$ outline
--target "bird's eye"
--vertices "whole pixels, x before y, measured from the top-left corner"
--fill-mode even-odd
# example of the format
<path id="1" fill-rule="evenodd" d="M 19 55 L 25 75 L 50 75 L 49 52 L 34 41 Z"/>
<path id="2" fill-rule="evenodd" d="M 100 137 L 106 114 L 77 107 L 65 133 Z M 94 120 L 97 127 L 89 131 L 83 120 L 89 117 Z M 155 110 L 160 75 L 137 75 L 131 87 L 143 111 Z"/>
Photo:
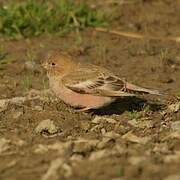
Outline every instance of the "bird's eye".
<path id="1" fill-rule="evenodd" d="M 55 66 L 55 63 L 51 63 L 52 66 Z"/>

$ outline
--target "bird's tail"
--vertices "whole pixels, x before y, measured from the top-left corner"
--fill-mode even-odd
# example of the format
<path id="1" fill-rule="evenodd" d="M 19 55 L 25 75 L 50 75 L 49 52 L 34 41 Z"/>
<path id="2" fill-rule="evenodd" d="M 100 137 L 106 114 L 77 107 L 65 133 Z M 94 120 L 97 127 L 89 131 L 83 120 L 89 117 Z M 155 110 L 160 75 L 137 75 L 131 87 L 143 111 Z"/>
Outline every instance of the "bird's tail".
<path id="1" fill-rule="evenodd" d="M 153 90 L 141 87 L 138 86 L 127 82 L 126 85 L 126 90 L 125 91 L 130 93 L 139 94 L 146 94 L 159 95 L 163 95 L 157 90 Z"/>

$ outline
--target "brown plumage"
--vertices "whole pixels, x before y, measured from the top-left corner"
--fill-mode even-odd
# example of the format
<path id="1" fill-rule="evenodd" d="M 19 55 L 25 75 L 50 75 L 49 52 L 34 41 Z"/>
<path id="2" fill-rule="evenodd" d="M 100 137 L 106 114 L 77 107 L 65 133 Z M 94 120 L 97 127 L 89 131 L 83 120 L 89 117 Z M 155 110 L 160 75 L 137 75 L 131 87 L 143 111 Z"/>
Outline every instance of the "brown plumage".
<path id="1" fill-rule="evenodd" d="M 65 102 L 73 106 L 82 108 L 82 110 L 96 109 L 107 105 L 114 101 L 118 98 L 124 96 L 134 96 L 138 94 L 149 94 L 160 95 L 157 90 L 152 90 L 140 87 L 127 82 L 115 75 L 107 69 L 97 66 L 91 64 L 87 64 L 75 63 L 72 57 L 66 53 L 62 52 L 57 52 L 52 55 L 46 61 L 43 65 L 47 71 L 47 75 L 49 80 L 50 87 L 57 96 Z"/>

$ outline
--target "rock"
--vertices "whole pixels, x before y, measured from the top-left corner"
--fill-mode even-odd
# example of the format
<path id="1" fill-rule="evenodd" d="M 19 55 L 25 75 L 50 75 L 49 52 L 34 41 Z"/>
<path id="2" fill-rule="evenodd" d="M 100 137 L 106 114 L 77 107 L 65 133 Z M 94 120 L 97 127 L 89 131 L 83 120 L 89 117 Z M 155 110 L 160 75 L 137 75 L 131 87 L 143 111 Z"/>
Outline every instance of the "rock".
<path id="1" fill-rule="evenodd" d="M 97 124 L 105 122 L 113 124 L 117 123 L 118 122 L 114 119 L 100 116 L 95 116 L 95 118 L 91 121 L 96 124 Z"/>
<path id="2" fill-rule="evenodd" d="M 26 145 L 27 142 L 23 140 L 18 138 L 19 139 L 15 139 L 13 142 L 13 144 L 20 147 Z"/>
<path id="3" fill-rule="evenodd" d="M 107 132 L 103 134 L 103 139 L 97 144 L 97 148 L 99 149 L 103 149 L 104 148 L 115 142 L 115 139 L 119 138 L 121 136 L 113 131 L 109 131 L 111 132 Z"/>
<path id="4" fill-rule="evenodd" d="M 177 164 L 180 160 L 180 151 L 175 151 L 174 154 L 166 155 L 164 158 L 164 162 L 167 163 L 173 163 L 177 162 Z"/>
<path id="5" fill-rule="evenodd" d="M 0 99 L 0 112 L 2 112 L 6 110 L 7 110 L 8 105 L 11 104 L 22 105 L 25 101 L 30 100 L 40 99 L 40 97 L 38 96 L 34 97 L 30 97 L 26 96 L 27 97 L 15 97 L 8 99 L 9 98 L 5 99 Z"/>
<path id="6" fill-rule="evenodd" d="M 8 163 L 3 163 L 2 167 L 1 168 L 1 172 L 4 171 L 2 172 L 9 171 L 9 169 L 15 168 L 17 164 L 18 160 L 16 159 L 14 159 L 7 162 Z"/>
<path id="7" fill-rule="evenodd" d="M 103 129 L 102 127 L 101 132 L 103 136 L 106 132 L 106 129 L 104 128 Z"/>
<path id="8" fill-rule="evenodd" d="M 102 124 L 98 124 L 94 126 L 89 130 L 92 132 L 97 132 L 103 128 Z M 102 131 L 101 133 L 103 133 Z M 104 130 L 103 129 L 103 131 L 104 131 Z"/>
<path id="9" fill-rule="evenodd" d="M 6 167 L 7 171 L 9 168 L 13 168 L 17 163 L 19 161 L 15 160 L 11 160 L 7 165 Z"/>
<path id="10" fill-rule="evenodd" d="M 80 126 L 83 130 L 88 131 L 90 128 L 90 123 L 87 121 L 82 121 L 80 124 Z"/>
<path id="11" fill-rule="evenodd" d="M 6 110 L 8 106 L 8 101 L 5 100 L 7 99 L 1 99 L 0 102 L 0 112 L 2 112 Z"/>
<path id="12" fill-rule="evenodd" d="M 163 116 L 164 116 L 168 113 L 167 112 L 166 110 L 162 111 L 159 113 Z"/>
<path id="13" fill-rule="evenodd" d="M 43 107 L 41 106 L 36 105 L 33 109 L 37 111 L 42 111 L 43 109 Z"/>
<path id="14" fill-rule="evenodd" d="M 121 145 L 116 143 L 113 149 L 115 149 L 113 150 L 119 154 L 123 154 L 127 153 L 127 149 L 123 148 Z"/>
<path id="15" fill-rule="evenodd" d="M 57 152 L 59 156 L 64 156 L 67 151 L 68 153 L 68 150 L 72 149 L 72 142 L 55 142 L 55 143 L 47 145 L 39 144 L 37 146 L 34 151 L 34 153 L 41 154 L 48 152 L 50 150 L 58 151 Z"/>
<path id="16" fill-rule="evenodd" d="M 108 146 L 109 146 L 110 142 L 111 144 L 112 139 L 110 138 L 104 137 L 106 138 L 104 138 L 97 144 L 97 148 L 100 149 L 102 149 Z"/>
<path id="17" fill-rule="evenodd" d="M 169 150 L 167 142 L 163 143 L 159 143 L 155 144 L 154 148 L 152 148 L 152 152 L 157 153 L 166 154 L 170 153 L 170 150 Z"/>
<path id="18" fill-rule="evenodd" d="M 171 133 L 170 133 L 161 140 L 164 141 L 170 139 L 180 139 L 180 132 L 176 131 Z"/>
<path id="19" fill-rule="evenodd" d="M 102 120 L 103 119 L 99 116 L 95 116 L 95 117 L 92 121 L 92 123 L 99 124 Z"/>
<path id="20" fill-rule="evenodd" d="M 97 144 L 97 148 L 100 149 L 102 149 L 108 146 L 113 143 L 114 143 L 114 140 L 118 138 L 119 136 L 120 138 L 120 135 L 112 131 L 108 132 L 103 134 L 103 139 Z"/>
<path id="21" fill-rule="evenodd" d="M 139 125 L 140 128 L 152 128 L 154 126 L 153 121 L 147 120 L 146 121 L 142 121 Z"/>
<path id="22" fill-rule="evenodd" d="M 143 162 L 147 161 L 147 158 L 143 156 L 133 156 L 129 158 L 128 157 L 128 162 L 132 165 L 136 165 L 141 164 L 141 166 Z"/>
<path id="23" fill-rule="evenodd" d="M 95 152 L 94 153 L 93 151 L 89 157 L 90 162 L 91 161 L 103 158 L 108 156 L 110 151 L 106 150 L 100 150 Z"/>
<path id="24" fill-rule="evenodd" d="M 180 173 L 176 174 L 170 175 L 163 179 L 164 180 L 180 180 Z"/>
<path id="25" fill-rule="evenodd" d="M 71 166 L 66 163 L 64 163 L 61 168 L 63 172 L 63 174 L 65 178 L 69 178 L 72 174 L 72 170 Z"/>
<path id="26" fill-rule="evenodd" d="M 75 162 L 79 162 L 83 160 L 83 156 L 79 154 L 73 154 L 70 159 L 71 161 Z"/>
<path id="27" fill-rule="evenodd" d="M 124 139 L 130 142 L 142 144 L 146 144 L 150 139 L 149 137 L 139 137 L 135 135 L 130 131 L 131 132 L 129 132 L 122 136 L 122 139 Z"/>
<path id="28" fill-rule="evenodd" d="M 114 139 L 118 139 L 116 138 L 120 137 L 120 134 L 113 132 L 115 131 L 110 131 L 108 132 L 103 134 L 103 136 L 109 138 Z"/>
<path id="29" fill-rule="evenodd" d="M 51 134 L 49 135 L 56 134 L 58 132 L 58 128 L 57 128 L 52 120 L 48 119 L 46 120 L 41 121 L 35 129 L 35 132 L 38 134 L 46 133 Z"/>
<path id="30" fill-rule="evenodd" d="M 10 148 L 10 140 L 4 138 L 0 138 L 0 155 L 6 151 Z"/>
<path id="31" fill-rule="evenodd" d="M 180 109 L 180 102 L 177 102 L 177 103 L 169 105 L 168 108 L 169 111 L 173 113 L 177 113 Z"/>
<path id="32" fill-rule="evenodd" d="M 37 154 L 43 154 L 47 152 L 48 151 L 48 147 L 44 145 L 40 144 L 37 144 L 39 145 L 35 148 L 34 153 Z"/>
<path id="33" fill-rule="evenodd" d="M 79 165 L 80 162 L 82 162 L 84 157 L 82 156 L 84 155 L 78 154 L 74 154 L 70 157 L 69 161 L 70 160 L 72 167 L 77 167 L 75 166 Z"/>
<path id="34" fill-rule="evenodd" d="M 60 158 L 58 158 L 56 159 L 51 161 L 50 167 L 48 169 L 46 173 L 42 176 L 42 180 L 49 180 L 54 179 L 52 180 L 57 180 L 59 179 L 58 174 L 58 172 L 60 168 L 64 163 L 64 159 Z"/>
<path id="35" fill-rule="evenodd" d="M 49 150 L 54 150 L 58 151 L 59 156 L 62 155 L 62 156 L 67 152 L 69 152 L 67 151 L 72 149 L 72 147 L 73 143 L 70 141 L 66 142 L 57 142 L 53 144 L 47 146 Z"/>
<path id="36" fill-rule="evenodd" d="M 114 119 L 110 118 L 106 118 L 106 122 L 113 124 L 116 124 L 118 122 Z"/>
<path id="37" fill-rule="evenodd" d="M 180 132 L 180 121 L 174 121 L 176 122 L 172 122 L 171 125 L 171 129 L 174 131 Z"/>
<path id="38" fill-rule="evenodd" d="M 149 120 L 147 120 L 143 121 L 134 119 L 129 121 L 128 122 L 128 123 L 135 127 L 138 127 L 143 129 L 144 128 L 149 128 L 153 127 L 153 122 Z"/>
<path id="39" fill-rule="evenodd" d="M 14 119 L 18 119 L 22 114 L 23 116 L 23 112 L 21 111 L 15 111 L 14 113 L 13 111 L 12 118 Z"/>
<path id="40" fill-rule="evenodd" d="M 129 124 L 135 127 L 138 127 L 139 122 L 138 124 L 139 119 L 138 121 L 135 119 L 131 119 L 133 120 L 129 120 L 128 123 Z"/>
<path id="41" fill-rule="evenodd" d="M 96 146 L 99 141 L 97 140 L 92 140 L 81 139 L 74 141 L 74 147 L 73 152 L 76 153 L 80 153 L 89 152 L 96 147 Z"/>

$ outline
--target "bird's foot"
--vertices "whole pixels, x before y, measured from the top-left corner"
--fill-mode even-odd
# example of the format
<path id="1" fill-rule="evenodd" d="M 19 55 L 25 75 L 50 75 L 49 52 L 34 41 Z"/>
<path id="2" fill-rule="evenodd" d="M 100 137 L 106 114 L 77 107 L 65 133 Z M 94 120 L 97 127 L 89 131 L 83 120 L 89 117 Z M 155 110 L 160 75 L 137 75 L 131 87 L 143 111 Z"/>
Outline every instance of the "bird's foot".
<path id="1" fill-rule="evenodd" d="M 86 108 L 77 109 L 74 111 L 79 112 L 86 112 L 90 110 L 91 108 L 90 107 L 86 107 Z"/>

